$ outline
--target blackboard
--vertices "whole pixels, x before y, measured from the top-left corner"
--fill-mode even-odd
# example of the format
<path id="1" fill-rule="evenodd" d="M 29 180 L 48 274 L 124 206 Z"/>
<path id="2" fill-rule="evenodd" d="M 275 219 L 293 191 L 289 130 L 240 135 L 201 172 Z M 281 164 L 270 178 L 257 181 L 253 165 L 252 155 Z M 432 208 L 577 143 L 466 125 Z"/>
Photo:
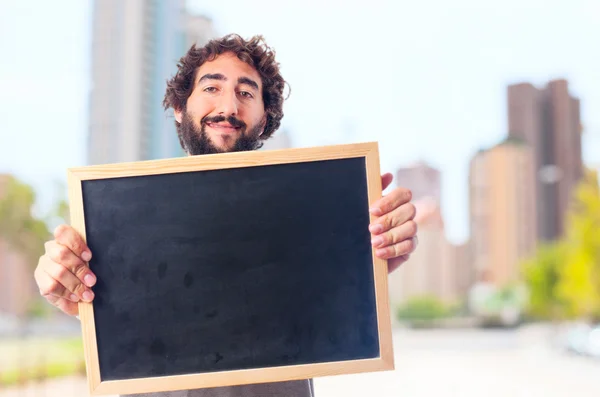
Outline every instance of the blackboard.
<path id="1" fill-rule="evenodd" d="M 373 256 L 368 227 L 370 221 L 369 204 L 381 195 L 376 143 L 262 152 L 245 152 L 70 169 L 70 187 L 74 226 L 83 234 L 94 255 L 89 265 L 98 277 L 93 304 L 80 303 L 90 389 L 93 394 L 148 392 L 298 379 L 341 373 L 352 373 L 393 368 L 387 304 L 387 265 Z"/>

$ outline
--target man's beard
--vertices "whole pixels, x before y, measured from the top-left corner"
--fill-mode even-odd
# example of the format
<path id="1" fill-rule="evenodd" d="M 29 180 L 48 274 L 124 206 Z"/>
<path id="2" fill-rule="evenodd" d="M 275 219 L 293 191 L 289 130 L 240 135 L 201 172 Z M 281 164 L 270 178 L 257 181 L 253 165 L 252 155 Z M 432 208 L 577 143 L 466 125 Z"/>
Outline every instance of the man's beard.
<path id="1" fill-rule="evenodd" d="M 201 120 L 201 125 L 200 129 L 194 124 L 192 118 L 184 111 L 182 121 L 177 127 L 177 130 L 180 142 L 185 151 L 190 155 L 198 155 L 231 152 L 256 150 L 262 147 L 263 143 L 259 138 L 262 127 L 261 123 L 247 131 L 246 123 L 232 116 L 225 118 L 224 116 L 206 117 Z M 229 150 L 219 148 L 214 145 L 206 132 L 206 124 L 209 122 L 216 123 L 226 121 L 234 127 L 239 127 L 241 132 L 234 144 Z"/>

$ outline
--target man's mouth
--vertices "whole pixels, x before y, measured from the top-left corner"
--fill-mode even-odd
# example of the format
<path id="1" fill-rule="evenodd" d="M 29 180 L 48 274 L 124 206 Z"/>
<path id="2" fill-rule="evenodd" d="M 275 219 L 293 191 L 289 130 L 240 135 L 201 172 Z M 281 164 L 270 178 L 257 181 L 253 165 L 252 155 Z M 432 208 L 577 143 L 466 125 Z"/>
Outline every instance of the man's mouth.
<path id="1" fill-rule="evenodd" d="M 235 127 L 230 124 L 225 122 L 223 123 L 218 123 L 208 122 L 207 125 L 208 126 L 212 128 L 222 132 L 229 133 L 237 132 L 240 128 L 241 127 Z"/>

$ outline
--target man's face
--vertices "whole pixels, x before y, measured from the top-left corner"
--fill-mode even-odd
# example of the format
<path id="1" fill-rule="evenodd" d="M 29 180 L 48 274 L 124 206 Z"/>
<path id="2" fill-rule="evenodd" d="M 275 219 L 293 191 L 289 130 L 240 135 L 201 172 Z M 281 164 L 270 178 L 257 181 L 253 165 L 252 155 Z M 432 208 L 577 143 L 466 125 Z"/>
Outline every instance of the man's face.
<path id="1" fill-rule="evenodd" d="M 259 73 L 251 66 L 240 60 L 232 53 L 223 53 L 212 61 L 204 63 L 196 72 L 193 91 L 187 101 L 185 111 L 175 111 L 175 118 L 181 124 L 179 127 L 183 141 L 191 155 L 255 149 L 266 122 L 266 116 L 262 96 L 262 84 Z"/>

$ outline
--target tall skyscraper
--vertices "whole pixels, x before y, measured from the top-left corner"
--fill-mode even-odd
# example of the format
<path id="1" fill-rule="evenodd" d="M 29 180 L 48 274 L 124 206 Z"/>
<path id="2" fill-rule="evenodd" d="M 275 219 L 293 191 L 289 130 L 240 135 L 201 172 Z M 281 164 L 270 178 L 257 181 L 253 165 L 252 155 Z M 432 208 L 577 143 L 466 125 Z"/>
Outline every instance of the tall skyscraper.
<path id="1" fill-rule="evenodd" d="M 537 204 L 537 235 L 539 240 L 554 240 L 560 238 L 564 231 L 565 216 L 573 190 L 583 174 L 583 168 L 581 144 L 580 100 L 570 95 L 567 80 L 555 80 L 548 83 L 546 87 L 539 89 L 528 83 L 517 84 L 509 86 L 507 92 L 509 136 L 523 139 L 531 146 L 535 162 L 534 174 L 536 187 L 535 194 Z"/>
<path id="2" fill-rule="evenodd" d="M 471 161 L 469 181 L 470 199 L 471 256 L 478 281 L 485 274 L 491 282 L 499 286 L 521 279 L 519 267 L 522 260 L 533 254 L 536 246 L 536 232 L 537 214 L 536 210 L 534 174 L 535 163 L 532 149 L 525 143 L 515 138 L 508 139 L 490 149 L 479 151 Z"/>
<path id="3" fill-rule="evenodd" d="M 192 43 L 204 44 L 213 34 L 212 22 L 206 18 L 187 14 L 184 0 L 103 0 L 94 2 L 94 13 L 92 55 L 92 87 L 90 99 L 90 120 L 88 142 L 88 164 L 97 164 L 133 161 L 180 156 L 182 152 L 175 130 L 173 116 L 162 109 L 162 101 L 166 86 L 166 80 L 175 73 L 177 61 L 182 57 Z"/>

